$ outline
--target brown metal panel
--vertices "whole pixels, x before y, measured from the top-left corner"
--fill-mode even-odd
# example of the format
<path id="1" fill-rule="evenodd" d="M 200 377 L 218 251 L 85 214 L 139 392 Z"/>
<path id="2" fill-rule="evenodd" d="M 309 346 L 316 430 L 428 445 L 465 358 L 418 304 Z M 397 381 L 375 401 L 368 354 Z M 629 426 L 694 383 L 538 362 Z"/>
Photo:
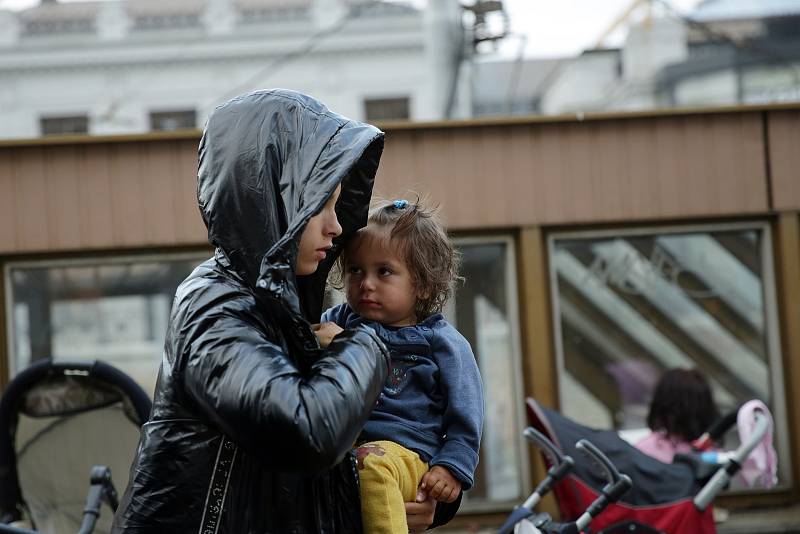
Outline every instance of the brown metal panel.
<path id="1" fill-rule="evenodd" d="M 693 216 L 733 215 L 767 210 L 767 201 L 760 116 L 733 114 L 662 117 L 634 120 L 611 120 L 603 122 L 496 125 L 462 129 L 408 130 L 391 131 L 376 187 L 380 192 L 388 188 L 422 190 L 443 204 L 447 222 L 454 229 L 666 218 Z"/>
<path id="2" fill-rule="evenodd" d="M 13 153 L 9 151 L 4 151 L 0 153 L 0 250 L 17 250 L 18 246 L 17 240 L 18 230 L 18 225 L 16 203 L 16 173 L 17 169 L 15 163 Z"/>
<path id="3" fill-rule="evenodd" d="M 778 302 L 780 310 L 784 384 L 790 432 L 790 451 L 793 468 L 794 490 L 795 503 L 800 491 L 800 427 L 800 301 L 797 297 L 800 293 L 800 216 L 797 212 L 781 213 L 777 223 L 776 242 L 779 254 L 776 269 L 778 292 Z"/>
<path id="4" fill-rule="evenodd" d="M 81 197 L 79 187 L 80 166 L 79 161 L 80 146 L 66 146 L 50 146 L 44 148 L 44 168 L 45 172 L 48 216 L 47 220 L 49 241 L 48 248 L 59 249 L 73 249 L 81 246 L 81 232 L 80 213 L 83 203 L 92 198 Z"/>
<path id="5" fill-rule="evenodd" d="M 15 251 L 37 251 L 50 249 L 51 241 L 48 231 L 50 213 L 47 200 L 47 185 L 45 176 L 44 155 L 44 149 L 40 147 L 31 147 L 20 150 L 15 158 L 17 163 L 16 176 L 17 212 L 18 229 L 17 240 L 18 246 Z"/>
<path id="6" fill-rule="evenodd" d="M 196 139 L 182 140 L 176 147 L 176 152 L 168 171 L 174 192 L 174 203 L 176 230 L 176 236 L 181 244 L 200 244 L 207 243 L 207 231 L 201 217 L 197 201 L 197 174 L 198 160 Z"/>
<path id="7" fill-rule="evenodd" d="M 109 165 L 111 194 L 113 239 L 116 246 L 134 246 L 147 244 L 146 226 L 142 220 L 144 214 L 145 194 L 141 181 L 142 169 L 142 143 L 111 145 L 109 153 Z M 146 202 L 151 202 L 149 197 Z"/>
<path id="8" fill-rule="evenodd" d="M 114 246 L 114 233 L 112 224 L 114 207 L 112 202 L 111 181 L 115 178 L 111 173 L 109 150 L 111 145 L 88 145 L 84 147 L 83 156 L 80 161 L 80 173 L 79 188 L 81 199 L 80 221 L 82 241 L 83 246 L 89 248 L 97 248 Z"/>
<path id="9" fill-rule="evenodd" d="M 522 359 L 522 369 L 524 384 L 524 395 L 533 397 L 544 406 L 558 409 L 558 385 L 555 353 L 553 349 L 552 334 L 551 311 L 545 235 L 541 227 L 527 227 L 520 231 L 517 241 L 517 263 Z M 545 468 L 538 459 L 539 455 L 534 448 L 530 448 L 532 474 L 532 480 L 540 480 L 544 478 Z M 555 500 L 549 499 L 542 506 L 542 510 L 554 514 L 558 512 Z"/>
<path id="10" fill-rule="evenodd" d="M 772 198 L 774 210 L 781 210 L 800 209 L 800 109 L 791 111 L 771 111 L 767 113 L 769 148 L 769 164 L 771 172 Z"/>
<path id="11" fill-rule="evenodd" d="M 177 155 L 175 151 L 175 144 L 171 142 L 149 143 L 142 145 L 141 156 L 140 179 L 143 195 L 148 199 L 143 204 L 142 222 L 148 244 L 167 243 L 176 242 L 176 213 L 174 209 L 173 192 L 172 182 L 176 179 L 170 173 L 172 162 Z"/>

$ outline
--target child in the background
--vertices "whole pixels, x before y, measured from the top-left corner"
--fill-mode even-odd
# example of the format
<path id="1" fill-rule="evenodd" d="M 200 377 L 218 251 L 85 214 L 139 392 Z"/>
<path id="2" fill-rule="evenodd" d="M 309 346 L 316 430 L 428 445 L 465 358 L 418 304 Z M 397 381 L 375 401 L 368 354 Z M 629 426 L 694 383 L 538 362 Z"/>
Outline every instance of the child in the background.
<path id="1" fill-rule="evenodd" d="M 366 533 L 408 533 L 403 501 L 419 500 L 418 490 L 440 502 L 452 502 L 473 483 L 483 422 L 484 408 L 480 375 L 469 343 L 439 313 L 450 294 L 457 275 L 458 257 L 444 230 L 432 212 L 419 204 L 397 199 L 372 211 L 368 223 L 348 245 L 340 259 L 347 303 L 326 311 L 316 331 L 322 345 L 326 346 L 342 329 L 364 324 L 372 326 L 390 350 L 392 363 L 385 386 L 359 439 L 357 453 L 364 528 Z"/>
<path id="2" fill-rule="evenodd" d="M 675 453 L 687 453 L 691 451 L 691 442 L 699 437 L 715 422 L 719 415 L 713 400 L 711 389 L 704 375 L 695 369 L 683 369 L 677 368 L 666 371 L 657 383 L 646 422 L 652 432 L 635 445 L 640 450 L 665 463 L 672 463 Z"/>

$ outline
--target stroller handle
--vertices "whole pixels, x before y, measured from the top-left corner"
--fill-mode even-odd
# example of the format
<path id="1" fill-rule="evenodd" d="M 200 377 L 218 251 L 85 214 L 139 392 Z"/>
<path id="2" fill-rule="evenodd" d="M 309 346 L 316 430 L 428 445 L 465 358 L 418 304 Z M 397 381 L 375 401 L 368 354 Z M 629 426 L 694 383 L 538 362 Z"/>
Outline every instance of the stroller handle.
<path id="1" fill-rule="evenodd" d="M 545 455 L 551 465 L 559 465 L 564 462 L 565 457 L 557 447 L 543 434 L 531 426 L 523 430 L 524 437 L 535 444 Z"/>
<path id="2" fill-rule="evenodd" d="M 596 446 L 586 439 L 581 439 L 576 443 L 575 447 L 597 465 L 601 468 L 609 485 L 612 485 L 618 482 L 622 476 L 616 467 L 605 454 L 600 451 Z"/>
<path id="3" fill-rule="evenodd" d="M 760 410 L 754 411 L 755 426 L 754 431 L 747 442 L 741 444 L 723 466 L 720 467 L 698 493 L 693 500 L 695 507 L 701 512 L 705 510 L 711 502 L 727 485 L 735 474 L 741 470 L 742 464 L 761 441 L 769 428 L 769 418 Z"/>
<path id="4" fill-rule="evenodd" d="M 554 444 L 543 434 L 532 427 L 528 427 L 523 431 L 523 435 L 540 449 L 546 457 L 551 466 L 548 470 L 545 478 L 523 504 L 522 507 L 531 510 L 540 502 L 542 497 L 548 493 L 554 485 L 563 479 L 574 467 L 574 461 L 570 456 L 562 454 Z"/>
<path id="5" fill-rule="evenodd" d="M 596 446 L 586 439 L 581 439 L 576 443 L 575 447 L 595 463 L 601 467 L 608 482 L 602 489 L 600 494 L 590 505 L 587 509 L 575 522 L 578 531 L 582 531 L 591 524 L 592 519 L 598 515 L 610 504 L 615 502 L 633 486 L 632 481 L 629 476 L 621 473 L 605 454 L 600 451 Z"/>

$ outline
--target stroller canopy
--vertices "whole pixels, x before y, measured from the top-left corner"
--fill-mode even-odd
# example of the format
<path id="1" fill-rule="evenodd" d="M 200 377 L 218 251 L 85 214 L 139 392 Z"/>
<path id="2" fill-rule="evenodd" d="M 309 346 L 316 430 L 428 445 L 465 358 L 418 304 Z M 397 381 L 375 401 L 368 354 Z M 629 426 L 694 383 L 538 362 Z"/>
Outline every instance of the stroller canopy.
<path id="1" fill-rule="evenodd" d="M 124 488 L 139 439 L 139 427 L 148 419 L 151 403 L 149 397 L 131 378 L 110 365 L 100 362 L 57 362 L 47 359 L 35 363 L 17 375 L 9 384 L 0 401 L 0 521 L 9 522 L 27 515 L 37 530 L 51 534 L 74 533 L 80 528 L 92 465 L 105 465 L 113 471 L 116 488 Z M 111 517 L 109 513 L 100 516 L 95 532 L 110 532 Z"/>

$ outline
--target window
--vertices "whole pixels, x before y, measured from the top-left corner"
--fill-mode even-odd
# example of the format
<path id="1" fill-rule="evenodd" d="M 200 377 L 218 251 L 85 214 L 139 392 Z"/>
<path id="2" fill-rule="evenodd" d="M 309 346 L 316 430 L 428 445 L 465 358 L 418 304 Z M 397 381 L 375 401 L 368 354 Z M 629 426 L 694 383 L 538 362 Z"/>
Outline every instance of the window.
<path id="1" fill-rule="evenodd" d="M 486 414 L 479 463 L 474 486 L 465 496 L 465 505 L 468 510 L 492 509 L 517 503 L 528 489 L 522 485 L 528 471 L 526 450 L 522 442 L 523 414 L 520 410 L 523 404 L 519 342 L 513 247 L 511 239 L 495 238 L 461 239 L 455 241 L 462 255 L 461 273 L 465 280 L 464 284 L 457 288 L 456 296 L 445 311 L 447 317 L 469 341 L 476 356 L 483 379 Z"/>
<path id="2" fill-rule="evenodd" d="M 407 120 L 410 118 L 409 105 L 409 97 L 399 97 L 397 98 L 369 99 L 364 100 L 365 112 L 366 121 L 397 120 Z"/>
<path id="3" fill-rule="evenodd" d="M 40 130 L 42 135 L 88 134 L 88 115 L 76 115 L 74 116 L 52 117 L 44 117 L 40 118 Z"/>
<path id="4" fill-rule="evenodd" d="M 789 480 L 788 448 L 772 268 L 772 251 L 768 224 L 733 225 L 555 235 L 550 238 L 550 262 L 558 355 L 561 413 L 585 425 L 623 430 L 644 429 L 652 390 L 662 370 L 677 367 L 697 367 L 710 379 L 716 404 L 724 413 L 755 397 L 768 403 L 776 421 L 776 439 L 782 488 Z"/>
<path id="5" fill-rule="evenodd" d="M 154 388 L 173 296 L 178 285 L 207 254 L 198 254 L 82 260 L 55 262 L 9 263 L 6 269 L 11 357 L 9 364 L 12 375 L 35 360 L 51 356 L 57 359 L 104 359 L 129 374 L 150 393 Z M 513 243 L 509 237 L 461 238 L 455 242 L 462 254 L 461 273 L 466 279 L 445 311 L 446 315 L 472 345 L 483 379 L 486 408 L 486 417 L 476 483 L 466 498 L 464 509 L 473 511 L 505 508 L 520 501 L 526 492 L 527 452 L 522 436 L 523 404 L 514 264 Z M 334 302 L 340 302 L 340 295 L 331 295 Z"/>
<path id="6" fill-rule="evenodd" d="M 184 110 L 180 111 L 150 112 L 150 128 L 154 131 L 168 131 L 184 129 L 192 129 L 196 128 L 196 110 Z"/>
<path id="7" fill-rule="evenodd" d="M 152 258 L 126 258 L 56 263 L 9 264 L 6 271 L 9 290 L 9 307 L 7 315 L 11 323 L 11 359 L 9 366 L 12 374 L 38 359 L 49 357 L 68 360 L 84 360 L 101 359 L 114 365 L 130 375 L 149 392 L 153 392 L 171 305 L 177 286 L 205 256 L 193 255 Z"/>

